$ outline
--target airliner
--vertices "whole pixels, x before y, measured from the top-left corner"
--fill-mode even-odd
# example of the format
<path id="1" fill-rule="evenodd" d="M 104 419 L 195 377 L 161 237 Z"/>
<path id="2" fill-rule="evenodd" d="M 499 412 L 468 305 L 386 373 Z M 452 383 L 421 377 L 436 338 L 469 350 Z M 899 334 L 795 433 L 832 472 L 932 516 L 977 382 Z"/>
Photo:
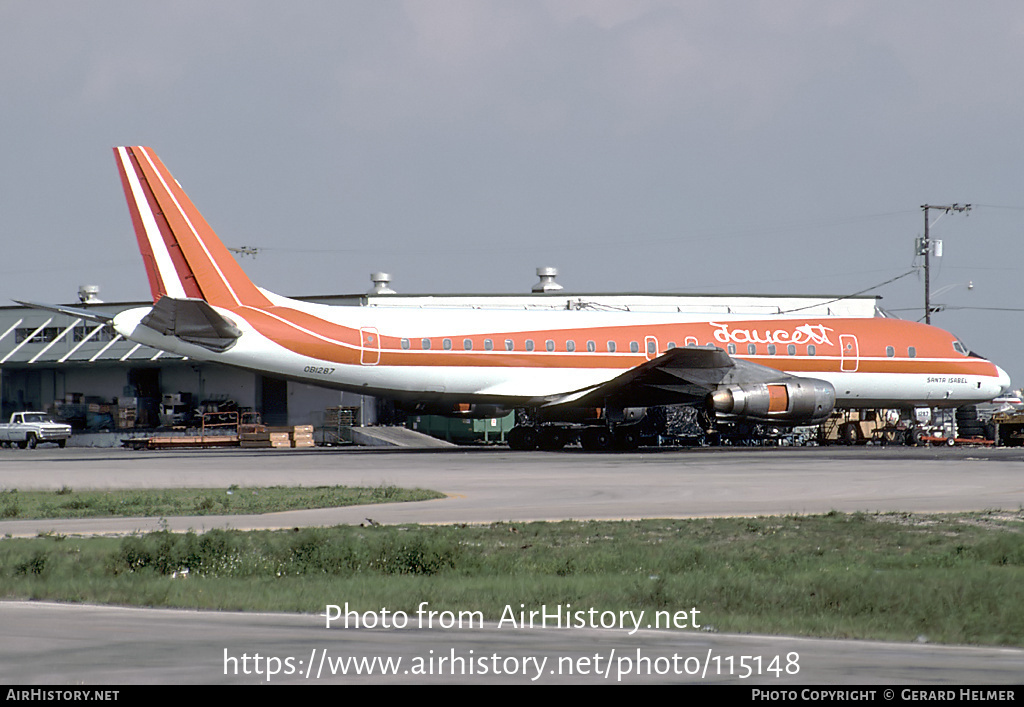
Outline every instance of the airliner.
<path id="1" fill-rule="evenodd" d="M 972 352 L 952 334 L 929 325 L 890 318 L 806 317 L 794 314 L 764 317 L 592 311 L 515 311 L 333 306 L 296 301 L 265 290 L 253 284 L 151 147 L 124 146 L 113 149 L 155 304 L 121 312 L 111 322 L 115 330 L 129 340 L 194 359 L 212 361 L 288 379 L 391 399 L 410 410 L 473 417 L 490 417 L 513 409 L 522 411 L 508 441 L 514 449 L 556 448 L 577 437 L 588 450 L 637 445 L 637 423 L 647 407 L 674 404 L 694 405 L 711 416 L 794 425 L 821 423 L 836 408 L 952 407 L 989 400 L 1010 389 L 1005 371 Z"/>

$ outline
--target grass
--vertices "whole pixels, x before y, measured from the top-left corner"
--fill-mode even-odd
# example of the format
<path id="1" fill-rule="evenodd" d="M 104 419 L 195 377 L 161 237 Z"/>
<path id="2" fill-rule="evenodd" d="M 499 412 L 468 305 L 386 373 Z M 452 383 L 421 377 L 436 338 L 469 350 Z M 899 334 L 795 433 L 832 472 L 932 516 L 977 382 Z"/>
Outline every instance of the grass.
<path id="1" fill-rule="evenodd" d="M 387 485 L 375 487 L 286 487 L 240 488 L 236 486 L 217 489 L 204 488 L 119 490 L 76 492 L 66 486 L 55 492 L 21 492 L 15 489 L 0 492 L 0 519 L 84 518 L 107 517 L 163 517 L 181 515 L 215 515 L 258 514 L 301 509 L 426 500 L 445 497 L 439 492 L 420 489 L 405 489 Z"/>
<path id="2" fill-rule="evenodd" d="M 137 537 L 80 539 L 59 536 L 0 541 L 0 597 L 239 610 L 277 610 L 323 613 L 326 604 L 348 605 L 357 611 L 406 611 L 411 617 L 422 601 L 435 611 L 477 611 L 494 620 L 506 611 L 570 604 L 574 609 L 691 612 L 703 630 L 995 645 L 1024 646 L 1024 512 L 942 515 L 866 514 L 730 519 L 565 522 L 466 526 L 385 526 L 250 532 L 212 531 L 204 534 L 159 532 Z"/>

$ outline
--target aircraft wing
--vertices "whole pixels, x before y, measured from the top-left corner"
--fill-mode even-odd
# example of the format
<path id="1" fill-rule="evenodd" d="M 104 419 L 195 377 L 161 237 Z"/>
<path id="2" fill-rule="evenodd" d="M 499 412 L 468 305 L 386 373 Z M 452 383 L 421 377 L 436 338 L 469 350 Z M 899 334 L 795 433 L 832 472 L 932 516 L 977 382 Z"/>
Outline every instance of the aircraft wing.
<path id="1" fill-rule="evenodd" d="M 685 404 L 701 401 L 713 390 L 726 385 L 746 385 L 790 380 L 795 377 L 775 369 L 731 357 L 722 349 L 711 346 L 696 347 L 688 346 L 669 350 L 660 356 L 635 367 L 596 387 L 568 394 L 547 402 L 544 407 L 564 405 L 602 407 L 606 406 L 639 407 L 658 405 Z"/>

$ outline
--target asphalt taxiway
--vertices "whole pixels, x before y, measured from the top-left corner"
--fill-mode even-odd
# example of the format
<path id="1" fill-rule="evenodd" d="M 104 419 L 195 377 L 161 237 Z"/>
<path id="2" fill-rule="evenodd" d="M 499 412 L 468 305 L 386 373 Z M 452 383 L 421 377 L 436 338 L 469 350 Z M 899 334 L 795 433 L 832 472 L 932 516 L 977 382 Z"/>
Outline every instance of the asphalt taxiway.
<path id="1" fill-rule="evenodd" d="M 364 523 L 368 517 L 379 523 L 438 523 L 586 519 L 734 516 L 866 511 L 933 512 L 1024 508 L 1024 451 L 1019 449 L 867 448 L 686 449 L 615 454 L 587 454 L 579 451 L 515 453 L 494 449 L 412 452 L 363 451 L 339 449 L 134 452 L 120 449 L 71 449 L 3 450 L 0 454 L 0 489 L 72 489 L 259 486 L 388 485 L 428 488 L 447 494 L 447 498 L 425 502 L 288 512 L 256 516 L 203 516 L 160 519 L 125 519 L 0 521 L 0 535 L 32 536 L 41 532 L 74 533 L 127 533 L 164 527 L 177 530 L 282 528 Z"/>

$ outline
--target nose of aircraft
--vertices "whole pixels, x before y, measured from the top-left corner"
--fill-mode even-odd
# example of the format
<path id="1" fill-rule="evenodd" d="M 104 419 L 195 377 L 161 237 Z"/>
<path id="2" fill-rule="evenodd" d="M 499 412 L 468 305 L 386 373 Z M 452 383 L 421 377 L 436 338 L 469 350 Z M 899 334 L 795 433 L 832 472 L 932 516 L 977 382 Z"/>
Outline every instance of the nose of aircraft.
<path id="1" fill-rule="evenodd" d="M 997 384 L 1001 386 L 1000 396 L 1011 391 L 1011 381 L 1009 376 L 1001 367 L 997 366 L 996 367 L 998 373 Z"/>

